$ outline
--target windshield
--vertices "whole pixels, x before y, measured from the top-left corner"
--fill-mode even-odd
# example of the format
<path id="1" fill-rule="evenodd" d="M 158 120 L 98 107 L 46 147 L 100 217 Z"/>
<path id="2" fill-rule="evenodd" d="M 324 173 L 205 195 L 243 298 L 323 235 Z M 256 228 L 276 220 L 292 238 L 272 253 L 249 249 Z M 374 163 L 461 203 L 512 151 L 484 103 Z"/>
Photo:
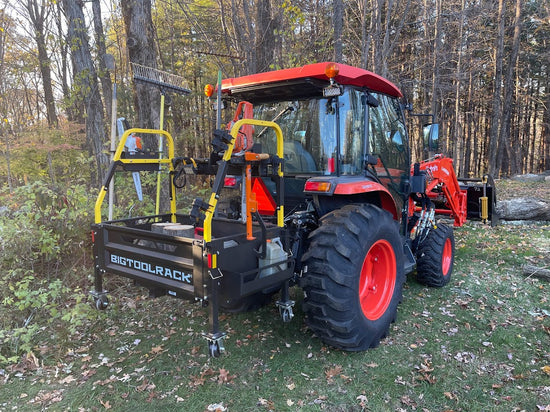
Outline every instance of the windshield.
<path id="1" fill-rule="evenodd" d="M 336 173 L 338 144 L 337 143 L 337 104 L 339 105 L 340 129 L 340 143 L 339 147 L 340 169 L 340 174 L 360 174 L 362 170 L 364 130 L 364 106 L 361 101 L 361 92 L 354 89 L 346 89 L 345 93 L 337 98 L 324 98 L 304 100 L 292 100 L 258 104 L 254 108 L 254 118 L 264 120 L 275 121 L 281 128 L 284 139 L 285 174 L 329 175 Z M 275 134 L 271 128 L 265 129 L 256 127 L 254 138 L 255 142 L 261 144 L 263 152 L 276 153 Z"/>

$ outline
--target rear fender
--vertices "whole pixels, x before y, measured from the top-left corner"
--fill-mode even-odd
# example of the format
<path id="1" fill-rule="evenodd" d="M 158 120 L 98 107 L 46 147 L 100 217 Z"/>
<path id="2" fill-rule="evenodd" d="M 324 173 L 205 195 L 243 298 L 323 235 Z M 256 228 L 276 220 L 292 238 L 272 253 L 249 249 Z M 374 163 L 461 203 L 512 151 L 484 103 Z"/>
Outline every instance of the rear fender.
<path id="1" fill-rule="evenodd" d="M 315 178 L 309 179 L 305 186 L 304 193 L 312 195 L 316 205 L 320 210 L 322 215 L 350 203 L 372 203 L 391 213 L 395 220 L 399 219 L 398 209 L 392 196 L 386 187 L 377 182 L 367 180 L 363 177 L 331 177 Z M 318 183 L 330 183 L 329 187 L 321 185 Z M 317 188 L 323 189 L 326 191 L 313 190 Z"/>

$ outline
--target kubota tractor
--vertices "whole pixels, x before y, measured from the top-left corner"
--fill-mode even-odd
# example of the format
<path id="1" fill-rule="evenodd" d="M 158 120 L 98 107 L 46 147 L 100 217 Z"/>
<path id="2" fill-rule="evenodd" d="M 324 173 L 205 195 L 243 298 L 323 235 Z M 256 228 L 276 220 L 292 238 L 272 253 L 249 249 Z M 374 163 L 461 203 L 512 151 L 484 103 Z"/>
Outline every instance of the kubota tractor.
<path id="1" fill-rule="evenodd" d="M 440 155 L 412 166 L 402 94 L 393 83 L 367 70 L 336 63 L 321 63 L 224 80 L 218 86 L 217 107 L 232 110 L 231 122 L 214 133 L 211 156 L 207 159 L 174 156 L 172 137 L 166 131 L 130 129 L 123 135 L 96 205 L 95 223 L 92 227 L 94 245 L 96 306 L 102 310 L 108 305 L 102 277 L 109 273 L 130 277 L 156 295 L 165 294 L 201 302 L 209 307 L 210 331 L 206 334 L 210 354 L 217 357 L 224 349 L 218 318 L 219 310 L 244 311 L 266 304 L 278 293 L 276 303 L 283 321 L 292 320 L 294 302 L 290 299 L 289 288 L 296 284 L 304 291 L 303 308 L 309 328 L 327 344 L 352 352 L 376 347 L 386 335 L 396 314 L 406 274 L 415 271 L 419 282 L 440 288 L 449 282 L 453 268 L 454 252 L 453 227 L 436 220 L 436 215 L 445 214 L 458 226 L 464 223 L 471 205 L 471 216 L 491 220 L 495 189 L 490 178 L 459 184 L 450 159 Z M 163 214 L 103 222 L 101 206 L 110 181 L 117 170 L 158 170 L 160 164 L 170 173 L 170 210 Z M 177 187 L 185 173 L 213 175 L 212 192 L 207 199 L 195 199 L 189 215 L 176 212 Z M 133 133 L 148 133 L 166 141 L 167 156 L 160 159 L 157 153 L 124 153 L 125 139 Z M 426 140 L 435 141 L 437 124 L 426 127 Z M 216 89 L 208 86 L 210 96 Z"/>

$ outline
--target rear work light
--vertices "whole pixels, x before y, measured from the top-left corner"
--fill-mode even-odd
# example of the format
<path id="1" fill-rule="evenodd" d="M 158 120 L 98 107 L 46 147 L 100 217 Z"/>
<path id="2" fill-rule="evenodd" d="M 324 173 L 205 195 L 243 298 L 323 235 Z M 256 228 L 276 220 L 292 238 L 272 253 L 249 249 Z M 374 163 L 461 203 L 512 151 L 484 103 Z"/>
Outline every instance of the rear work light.
<path id="1" fill-rule="evenodd" d="M 323 89 L 323 96 L 326 97 L 332 97 L 339 96 L 343 94 L 343 89 L 341 86 L 337 85 L 330 85 L 332 86 L 328 86 Z"/>
<path id="2" fill-rule="evenodd" d="M 317 181 L 307 181 L 304 188 L 304 191 L 309 192 L 325 192 L 323 193 L 329 192 L 331 188 L 331 183 L 329 182 Z"/>

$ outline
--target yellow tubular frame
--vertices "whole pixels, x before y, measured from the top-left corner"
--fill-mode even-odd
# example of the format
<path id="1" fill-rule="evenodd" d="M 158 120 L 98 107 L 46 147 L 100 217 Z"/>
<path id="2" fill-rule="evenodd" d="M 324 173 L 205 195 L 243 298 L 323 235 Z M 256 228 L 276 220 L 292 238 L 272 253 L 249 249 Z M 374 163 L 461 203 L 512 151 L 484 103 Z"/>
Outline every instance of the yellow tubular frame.
<path id="1" fill-rule="evenodd" d="M 172 160 L 174 157 L 174 142 L 172 137 L 167 131 L 161 130 L 134 128 L 125 131 L 121 138 L 116 150 L 112 161 L 124 164 L 167 164 L 171 173 L 174 171 Z M 127 138 L 133 133 L 138 134 L 148 134 L 161 135 L 165 137 L 168 145 L 168 158 L 121 158 Z M 108 189 L 109 183 L 114 176 L 110 176 L 101 188 L 96 201 L 94 210 L 95 216 L 95 223 L 98 224 L 102 222 L 101 213 L 101 207 Z M 171 182 L 171 199 L 170 206 L 171 220 L 174 224 L 176 220 L 176 206 L 175 187 Z"/>
<path id="2" fill-rule="evenodd" d="M 257 126 L 270 127 L 275 130 L 277 141 L 277 155 L 280 159 L 284 159 L 284 142 L 281 128 L 275 122 L 252 119 L 241 119 L 236 122 L 231 129 L 230 133 L 232 137 L 232 141 L 228 144 L 228 148 L 224 154 L 222 160 L 226 162 L 230 160 L 234 147 L 234 143 L 240 129 L 244 125 L 252 125 Z M 205 218 L 203 228 L 203 238 L 205 242 L 211 242 L 211 236 L 212 220 L 219 196 L 213 191 L 208 202 L 209 206 L 205 213 Z M 277 216 L 277 224 L 280 228 L 284 226 L 284 205 L 278 205 Z M 279 177 L 283 177 L 282 165 L 279 165 L 277 173 Z"/>

